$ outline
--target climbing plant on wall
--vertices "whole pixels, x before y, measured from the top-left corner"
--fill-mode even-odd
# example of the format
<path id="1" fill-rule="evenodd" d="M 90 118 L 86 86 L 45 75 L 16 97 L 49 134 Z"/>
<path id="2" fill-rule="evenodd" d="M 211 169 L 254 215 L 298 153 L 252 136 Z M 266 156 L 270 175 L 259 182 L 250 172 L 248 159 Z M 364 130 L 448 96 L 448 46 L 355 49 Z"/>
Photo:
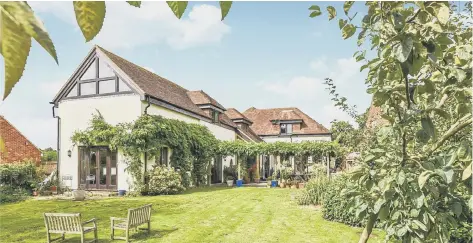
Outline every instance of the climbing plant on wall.
<path id="1" fill-rule="evenodd" d="M 90 125 L 87 129 L 75 132 L 70 140 L 83 146 L 100 145 L 107 145 L 113 150 L 121 150 L 127 159 L 127 169 L 134 178 L 134 182 L 135 190 L 143 190 L 143 179 L 144 155 L 149 158 L 157 154 L 162 147 L 169 147 L 172 151 L 170 160 L 171 166 L 180 171 L 185 186 L 189 186 L 191 179 L 195 184 L 204 183 L 209 175 L 209 168 L 211 160 L 215 156 L 218 141 L 210 132 L 206 127 L 196 124 L 189 124 L 178 120 L 165 118 L 161 116 L 149 115 L 142 115 L 136 121 L 129 123 L 120 123 L 115 126 L 108 124 L 100 113 L 93 115 Z M 191 178 L 188 177 L 188 172 L 191 172 Z"/>

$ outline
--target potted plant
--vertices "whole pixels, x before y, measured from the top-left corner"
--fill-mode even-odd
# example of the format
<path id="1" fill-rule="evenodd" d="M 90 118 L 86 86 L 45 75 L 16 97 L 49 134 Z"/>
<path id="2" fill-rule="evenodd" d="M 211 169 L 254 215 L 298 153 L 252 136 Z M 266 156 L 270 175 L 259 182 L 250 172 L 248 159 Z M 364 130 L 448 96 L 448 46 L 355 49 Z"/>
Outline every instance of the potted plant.
<path id="1" fill-rule="evenodd" d="M 289 188 L 293 189 L 297 189 L 298 182 L 299 181 L 295 180 L 291 183 L 291 187 Z"/>
<path id="2" fill-rule="evenodd" d="M 226 181 L 228 186 L 231 187 L 233 186 L 234 180 L 233 176 L 227 176 Z"/>
<path id="3" fill-rule="evenodd" d="M 298 184 L 298 188 L 301 189 L 303 189 L 305 185 L 306 184 L 302 181 L 301 180 Z"/>
<path id="4" fill-rule="evenodd" d="M 291 188 L 292 182 L 291 180 L 287 180 L 285 184 L 285 187 L 290 188 Z"/>
<path id="5" fill-rule="evenodd" d="M 285 188 L 286 184 L 286 180 L 282 179 L 280 183 L 280 187 L 283 188 Z"/>

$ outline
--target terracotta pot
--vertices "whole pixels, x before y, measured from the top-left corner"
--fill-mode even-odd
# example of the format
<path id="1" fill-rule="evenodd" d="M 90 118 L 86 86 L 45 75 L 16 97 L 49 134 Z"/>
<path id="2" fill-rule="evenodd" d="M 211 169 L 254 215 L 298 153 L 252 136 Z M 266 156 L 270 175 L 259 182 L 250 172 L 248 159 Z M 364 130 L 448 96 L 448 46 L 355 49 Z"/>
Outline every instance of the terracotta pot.
<path id="1" fill-rule="evenodd" d="M 33 196 L 38 196 L 38 192 L 36 191 L 34 191 L 32 192 Z"/>
<path id="2" fill-rule="evenodd" d="M 51 188 L 51 191 L 56 192 L 57 190 L 57 186 L 51 186 L 50 190 Z"/>
<path id="3" fill-rule="evenodd" d="M 304 183 L 299 183 L 298 186 L 299 189 L 303 189 L 305 185 Z"/>
<path id="4" fill-rule="evenodd" d="M 297 189 L 297 185 L 293 185 L 292 184 L 291 189 Z"/>
<path id="5" fill-rule="evenodd" d="M 285 183 L 283 182 L 281 182 L 280 185 L 281 188 L 285 188 Z"/>

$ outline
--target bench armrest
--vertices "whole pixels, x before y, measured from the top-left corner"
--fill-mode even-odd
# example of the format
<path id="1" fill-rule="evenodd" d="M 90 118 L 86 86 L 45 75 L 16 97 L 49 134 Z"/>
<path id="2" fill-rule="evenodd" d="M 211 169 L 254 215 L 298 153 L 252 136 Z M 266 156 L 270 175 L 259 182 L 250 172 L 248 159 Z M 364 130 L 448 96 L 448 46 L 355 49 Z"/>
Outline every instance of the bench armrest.
<path id="1" fill-rule="evenodd" d="M 93 222 L 95 226 L 96 224 L 96 218 L 93 218 L 93 219 L 83 222 L 82 225 L 88 224 Z"/>

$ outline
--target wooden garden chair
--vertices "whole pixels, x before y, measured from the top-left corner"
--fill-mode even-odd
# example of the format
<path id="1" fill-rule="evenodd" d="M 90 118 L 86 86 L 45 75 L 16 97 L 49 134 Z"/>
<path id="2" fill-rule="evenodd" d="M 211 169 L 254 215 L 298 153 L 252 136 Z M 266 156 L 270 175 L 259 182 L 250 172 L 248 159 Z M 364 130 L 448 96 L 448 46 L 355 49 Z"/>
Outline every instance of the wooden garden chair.
<path id="1" fill-rule="evenodd" d="M 147 223 L 147 228 L 144 228 L 145 231 L 146 229 L 149 235 L 150 231 L 150 225 L 151 211 L 152 205 L 148 204 L 141 207 L 132 209 L 128 209 L 128 213 L 127 218 L 121 218 L 111 217 L 111 240 L 117 239 L 124 240 L 129 243 L 129 230 L 133 228 L 138 229 L 137 227 Z M 115 229 L 121 230 L 125 230 L 125 237 L 115 236 Z"/>
<path id="2" fill-rule="evenodd" d="M 97 242 L 97 228 L 96 219 L 94 218 L 85 222 L 81 222 L 81 214 L 79 213 L 72 214 L 58 213 L 44 213 L 44 219 L 47 232 L 47 242 L 49 243 L 60 239 L 65 240 L 65 234 L 81 234 L 81 243 L 92 242 Z M 85 234 L 94 231 L 94 240 L 85 241 Z M 61 237 L 54 239 L 51 238 L 51 234 L 62 234 Z M 93 226 L 85 226 L 91 223 L 93 223 Z"/>

